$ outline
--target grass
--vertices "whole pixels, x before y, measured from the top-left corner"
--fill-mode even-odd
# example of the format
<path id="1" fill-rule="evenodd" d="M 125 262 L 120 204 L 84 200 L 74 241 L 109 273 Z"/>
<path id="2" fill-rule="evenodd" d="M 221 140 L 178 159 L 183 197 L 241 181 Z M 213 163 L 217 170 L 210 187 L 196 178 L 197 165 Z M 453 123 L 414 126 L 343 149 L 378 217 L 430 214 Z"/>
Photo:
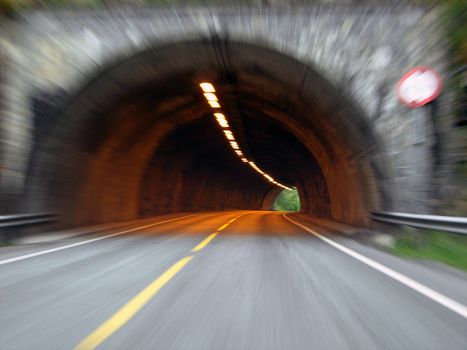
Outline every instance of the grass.
<path id="1" fill-rule="evenodd" d="M 460 269 L 467 271 L 467 236 L 458 235 L 439 231 L 421 230 L 411 228 L 407 228 L 407 230 L 398 238 L 394 247 L 394 253 L 400 256 L 421 259 L 427 259 L 441 262 Z"/>

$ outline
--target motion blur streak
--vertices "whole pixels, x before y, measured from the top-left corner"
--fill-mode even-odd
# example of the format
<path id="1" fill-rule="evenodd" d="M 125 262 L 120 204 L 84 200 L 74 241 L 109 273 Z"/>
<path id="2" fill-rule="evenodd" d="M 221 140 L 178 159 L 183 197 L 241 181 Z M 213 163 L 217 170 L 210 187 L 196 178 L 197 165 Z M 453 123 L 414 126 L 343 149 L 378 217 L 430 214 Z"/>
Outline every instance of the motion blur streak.
<path id="1" fill-rule="evenodd" d="M 467 39 L 465 32 L 467 0 L 0 0 L 0 350 L 122 349 L 127 350 L 355 350 L 467 350 L 467 149 L 466 145 Z"/>
<path id="2" fill-rule="evenodd" d="M 144 305 L 148 303 L 150 299 L 156 295 L 158 291 L 176 275 L 192 258 L 192 256 L 187 256 L 173 265 L 165 272 L 123 307 L 113 316 L 101 326 L 93 332 L 76 347 L 75 350 L 87 350 L 94 349 L 133 317 Z M 228 227 L 233 222 L 238 219 L 241 215 L 239 215 L 221 226 L 216 231 L 216 232 L 210 235 L 194 248 L 190 252 L 197 252 L 204 248 L 210 241 L 216 237 L 218 233 Z"/>
<path id="3" fill-rule="evenodd" d="M 0 265 L 2 265 L 14 262 L 55 252 L 62 250 L 80 246 L 105 239 L 122 235 L 155 226 L 186 218 L 193 216 L 194 215 L 189 215 L 167 220 L 166 220 L 134 228 L 103 236 L 96 238 L 75 243 L 41 251 L 12 258 L 3 260 L 0 260 Z"/>
<path id="4" fill-rule="evenodd" d="M 284 213 L 284 217 L 289 221 L 339 250 L 365 264 L 399 282 L 440 304 L 444 306 L 465 318 L 467 318 L 467 307 L 443 295 L 424 285 L 419 283 L 412 279 L 370 259 L 327 238 L 301 224 L 294 220 L 289 218 Z"/>
<path id="5" fill-rule="evenodd" d="M 77 346 L 74 350 L 87 350 L 94 349 L 127 322 L 143 307 L 149 302 L 151 298 L 155 296 L 159 290 L 171 280 L 192 258 L 192 256 L 187 256 L 180 260 L 172 266 L 152 283 L 137 295 L 128 303 L 123 307 L 113 316 L 100 327 L 92 333 Z"/>
<path id="6" fill-rule="evenodd" d="M 79 344 L 78 349 L 91 349 L 99 344 L 98 348 L 143 350 L 154 349 L 243 349 L 247 350 L 320 349 L 371 349 L 386 350 L 465 349 L 467 344 L 466 319 L 398 282 L 365 265 L 285 219 L 282 212 L 256 211 L 222 211 L 204 213 L 108 239 L 0 267 L 0 315 L 2 322 L 0 329 L 0 343 L 3 349 L 70 349 Z M 331 235 L 301 214 L 287 214 L 290 218 L 338 244 L 410 278 L 447 297 L 465 304 L 467 300 L 465 278 L 462 273 L 446 273 L 446 269 L 404 260 L 339 235 Z M 189 253 L 200 241 L 234 219 L 228 227 L 195 256 Z"/>

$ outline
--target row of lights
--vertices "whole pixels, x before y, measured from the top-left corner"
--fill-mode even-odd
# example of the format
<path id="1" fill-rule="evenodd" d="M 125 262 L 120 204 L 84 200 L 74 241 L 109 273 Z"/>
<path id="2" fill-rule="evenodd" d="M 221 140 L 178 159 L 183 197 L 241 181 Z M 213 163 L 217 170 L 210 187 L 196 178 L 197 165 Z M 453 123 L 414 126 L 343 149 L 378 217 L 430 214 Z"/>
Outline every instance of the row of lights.
<path id="1" fill-rule="evenodd" d="M 228 121 L 224 114 L 216 112 L 214 116 L 217 122 L 222 129 L 225 137 L 236 154 L 240 158 L 242 162 L 246 163 L 257 172 L 267 179 L 267 180 L 275 185 L 287 190 L 291 190 L 293 189 L 282 184 L 277 181 L 271 176 L 263 171 L 252 161 L 246 158 L 239 146 L 231 129 L 230 129 Z M 215 111 L 221 108 L 219 101 L 215 93 L 216 92 L 214 86 L 210 83 L 204 82 L 199 84 L 208 103 Z"/>

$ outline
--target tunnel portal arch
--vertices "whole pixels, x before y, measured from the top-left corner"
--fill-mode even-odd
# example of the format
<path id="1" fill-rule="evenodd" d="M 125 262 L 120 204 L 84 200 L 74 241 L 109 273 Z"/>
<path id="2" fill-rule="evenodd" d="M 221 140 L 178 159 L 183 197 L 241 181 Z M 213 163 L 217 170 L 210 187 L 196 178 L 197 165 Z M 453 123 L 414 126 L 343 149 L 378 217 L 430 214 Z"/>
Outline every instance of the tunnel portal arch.
<path id="1" fill-rule="evenodd" d="M 214 82 L 224 105 L 224 112 L 232 117 L 237 132 L 254 160 L 282 182 L 298 187 L 304 212 L 354 224 L 368 225 L 368 213 L 373 209 L 391 210 L 391 177 L 384 147 L 363 112 L 312 67 L 264 45 L 231 39 L 207 38 L 153 44 L 143 51 L 119 59 L 100 70 L 66 102 L 55 125 L 51 128 L 35 156 L 28 176 L 26 202 L 31 210 L 59 210 L 69 225 L 129 219 L 166 212 L 232 209 L 261 209 L 271 188 L 261 177 L 245 168 L 229 151 L 217 131 L 211 116 L 212 112 L 200 95 L 197 84 L 202 81 Z"/>

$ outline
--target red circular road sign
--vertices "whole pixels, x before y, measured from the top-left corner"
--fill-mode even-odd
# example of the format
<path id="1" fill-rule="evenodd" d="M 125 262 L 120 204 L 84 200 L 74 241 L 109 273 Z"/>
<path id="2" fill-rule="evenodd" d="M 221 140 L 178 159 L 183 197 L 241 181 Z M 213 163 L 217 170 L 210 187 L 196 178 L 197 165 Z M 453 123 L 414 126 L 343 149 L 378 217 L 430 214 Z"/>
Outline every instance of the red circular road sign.
<path id="1" fill-rule="evenodd" d="M 426 66 L 420 66 L 412 69 L 401 78 L 397 86 L 397 91 L 400 99 L 403 104 L 410 108 L 418 108 L 436 99 L 440 94 L 442 87 L 442 82 L 440 77 L 434 69 Z"/>

